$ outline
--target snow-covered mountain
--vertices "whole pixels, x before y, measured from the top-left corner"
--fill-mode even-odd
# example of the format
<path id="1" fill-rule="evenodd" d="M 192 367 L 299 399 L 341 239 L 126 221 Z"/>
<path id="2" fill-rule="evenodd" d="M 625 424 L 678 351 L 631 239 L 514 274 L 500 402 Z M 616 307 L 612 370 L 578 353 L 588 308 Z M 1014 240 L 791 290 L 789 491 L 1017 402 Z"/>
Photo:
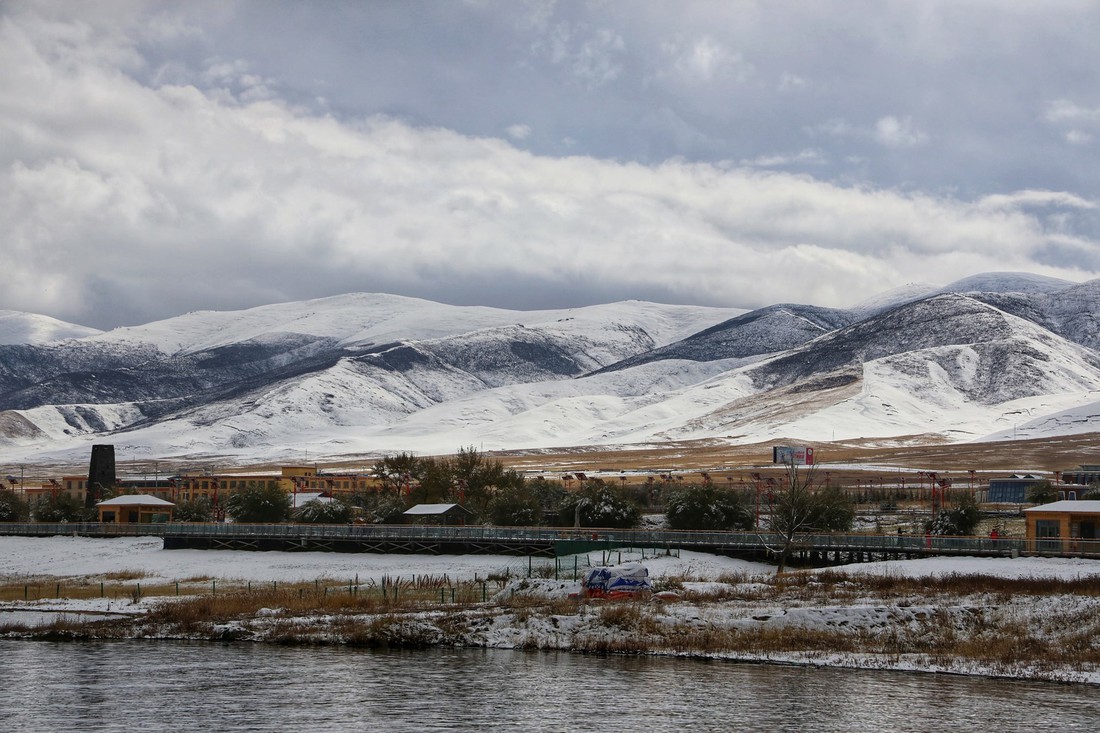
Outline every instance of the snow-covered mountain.
<path id="1" fill-rule="evenodd" d="M 357 294 L 229 312 L 197 312 L 164 321 L 58 341 L 31 339 L 0 346 L 0 446 L 20 460 L 85 454 L 89 442 L 113 442 L 155 457 L 217 455 L 256 461 L 367 455 L 404 450 L 440 454 L 468 444 L 494 449 L 643 444 L 698 439 L 747 442 L 783 438 L 808 441 L 856 438 L 962 441 L 1100 431 L 1100 280 L 1079 284 L 1021 274 L 995 273 L 969 278 L 945 287 L 907 286 L 844 311 L 789 303 L 752 311 L 626 302 L 566 310 L 527 312 L 447 305 L 389 295 Z"/>
<path id="2" fill-rule="evenodd" d="M 74 338 L 81 338 L 91 336 L 102 332 L 95 329 L 64 322 L 50 317 L 17 311 L 0 310 L 0 345 L 27 344 L 44 344 Z"/>

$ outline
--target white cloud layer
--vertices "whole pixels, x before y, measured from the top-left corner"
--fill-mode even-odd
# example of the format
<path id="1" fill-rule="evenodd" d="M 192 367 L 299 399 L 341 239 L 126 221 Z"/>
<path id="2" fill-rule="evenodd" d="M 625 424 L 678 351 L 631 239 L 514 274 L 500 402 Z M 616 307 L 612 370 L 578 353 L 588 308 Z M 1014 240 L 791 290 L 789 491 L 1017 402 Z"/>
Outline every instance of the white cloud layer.
<path id="1" fill-rule="evenodd" d="M 476 135 L 390 113 L 332 114 L 286 92 L 285 81 L 249 60 L 218 57 L 149 61 L 147 43 L 201 37 L 205 31 L 167 14 L 148 18 L 138 3 L 131 18 L 54 19 L 27 5 L 0 18 L 0 218 L 1 308 L 39 312 L 97 327 L 139 322 L 200 308 L 231 308 L 359 290 L 393 292 L 441 300 L 522 308 L 571 305 L 631 297 L 747 307 L 787 300 L 842 306 L 909 281 L 945 282 L 984 270 L 1023 270 L 1077 280 L 1100 275 L 1094 196 L 1031 187 L 969 198 L 801 173 L 759 171 L 757 167 L 799 165 L 821 168 L 829 160 L 858 158 L 819 148 L 809 137 L 736 159 L 630 161 L 579 150 L 567 157 L 518 149 L 503 138 L 536 144 L 543 126 L 506 120 L 493 126 L 499 136 Z M 589 90 L 615 85 L 628 71 L 626 31 L 586 22 L 549 22 L 543 7 L 532 23 L 546 33 L 533 52 Z M 696 82 L 731 77 L 741 86 L 762 70 L 720 41 L 703 35 L 699 41 L 668 47 L 664 61 Z M 860 133 L 898 151 L 938 142 L 907 116 L 881 115 Z M 689 106 L 655 112 L 650 129 L 672 131 L 697 150 L 711 144 L 700 116 Z M 1091 124 L 1094 110 L 1065 103 L 1046 108 L 1048 123 Z M 844 138 L 853 128 L 823 113 L 829 129 Z M 786 87 L 814 88 L 793 71 L 781 77 Z"/>

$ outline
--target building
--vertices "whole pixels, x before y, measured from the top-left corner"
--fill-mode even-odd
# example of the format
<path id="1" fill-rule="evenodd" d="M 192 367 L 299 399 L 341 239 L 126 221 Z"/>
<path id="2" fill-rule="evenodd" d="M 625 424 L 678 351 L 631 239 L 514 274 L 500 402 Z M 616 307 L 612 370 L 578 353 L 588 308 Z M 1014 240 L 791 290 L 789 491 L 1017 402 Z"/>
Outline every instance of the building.
<path id="1" fill-rule="evenodd" d="M 156 497 L 144 495 L 122 495 L 106 501 L 97 502 L 96 506 L 99 516 L 99 522 L 116 523 L 161 523 L 170 521 L 175 504 Z"/>
<path id="2" fill-rule="evenodd" d="M 465 525 L 467 517 L 472 513 L 458 504 L 417 504 L 403 513 L 408 523 L 419 524 L 458 525 Z"/>
<path id="3" fill-rule="evenodd" d="M 1094 484 L 1100 484 L 1100 465 L 1084 464 L 1075 469 L 1073 469 L 1061 472 L 1062 479 L 1068 483 L 1072 483 L 1087 486 Z"/>
<path id="4" fill-rule="evenodd" d="M 151 493 L 173 501 L 193 501 L 204 497 L 216 505 L 223 503 L 228 495 L 251 486 L 259 486 L 263 488 L 280 488 L 289 494 L 309 493 L 322 494 L 328 497 L 351 494 L 363 491 L 378 491 L 381 487 L 381 480 L 371 475 L 348 473 L 318 473 L 315 467 L 305 466 L 284 466 L 276 473 L 223 474 L 203 473 L 184 473 L 171 477 L 166 488 Z"/>
<path id="5" fill-rule="evenodd" d="M 75 502 L 83 505 L 86 499 L 87 483 L 87 477 L 64 477 L 59 481 L 52 479 L 36 487 L 32 486 L 23 486 L 23 495 L 25 500 L 32 509 L 49 496 L 55 496 L 61 494 L 68 494 Z"/>
<path id="6" fill-rule="evenodd" d="M 1049 481 L 1057 492 L 1059 499 L 1075 500 L 1080 498 L 1088 490 L 1088 486 L 1075 481 L 1072 475 L 1056 472 L 1053 479 L 1031 474 L 1014 474 L 1007 478 L 993 478 L 989 480 L 986 502 L 991 503 L 997 503 L 1020 504 L 1027 503 L 1027 493 L 1035 485 Z"/>
<path id="7" fill-rule="evenodd" d="M 1033 486 L 1049 479 L 1044 477 L 1028 474 L 1015 474 L 1006 478 L 991 478 L 988 483 L 987 502 L 992 503 L 1008 503 L 1021 504 L 1026 502 L 1027 491 Z"/>
<path id="8" fill-rule="evenodd" d="M 1028 551 L 1069 553 L 1080 552 L 1100 553 L 1100 500 L 1067 500 L 1069 499 L 1029 508 L 1024 510 L 1026 521 L 1026 535 Z"/>

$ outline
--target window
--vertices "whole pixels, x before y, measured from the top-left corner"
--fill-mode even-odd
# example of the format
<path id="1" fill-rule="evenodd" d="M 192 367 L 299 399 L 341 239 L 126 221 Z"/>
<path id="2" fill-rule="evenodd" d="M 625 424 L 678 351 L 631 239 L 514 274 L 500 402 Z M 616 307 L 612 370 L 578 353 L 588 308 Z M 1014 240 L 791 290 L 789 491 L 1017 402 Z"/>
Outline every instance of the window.
<path id="1" fill-rule="evenodd" d="M 1060 531 L 1060 522 L 1057 520 L 1036 520 L 1036 547 L 1038 551 L 1061 552 Z"/>

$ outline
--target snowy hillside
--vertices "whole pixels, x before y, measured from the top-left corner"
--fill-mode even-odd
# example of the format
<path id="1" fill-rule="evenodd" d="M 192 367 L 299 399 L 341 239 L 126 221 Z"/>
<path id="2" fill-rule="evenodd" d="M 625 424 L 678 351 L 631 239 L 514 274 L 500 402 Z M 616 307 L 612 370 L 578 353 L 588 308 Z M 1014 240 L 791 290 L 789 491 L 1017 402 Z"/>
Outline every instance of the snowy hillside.
<path id="1" fill-rule="evenodd" d="M 702 361 L 759 356 L 778 352 L 797 347 L 819 336 L 851 323 L 855 319 L 846 311 L 788 304 L 783 304 L 759 309 L 736 317 L 667 346 L 651 350 L 608 367 L 609 370 L 623 369 L 654 361 L 684 359 Z"/>
<path id="2" fill-rule="evenodd" d="M 728 309 L 660 305 L 635 301 L 572 309 L 545 311 L 513 311 L 493 308 L 452 306 L 420 299 L 384 294 L 357 293 L 313 300 L 269 305 L 241 311 L 202 311 L 144 325 L 111 330 L 93 339 L 102 344 L 152 345 L 167 355 L 188 354 L 244 343 L 263 343 L 293 337 L 307 340 L 330 341 L 342 347 L 359 347 L 442 338 L 511 325 L 534 327 L 570 321 L 599 328 L 617 319 L 645 329 L 656 342 L 665 343 L 691 334 L 732 312 Z"/>
<path id="3" fill-rule="evenodd" d="M 95 329 L 64 322 L 50 317 L 16 311 L 0 310 L 0 345 L 28 344 L 33 345 L 44 344 L 69 339 L 82 338 L 102 333 Z"/>
<path id="4" fill-rule="evenodd" d="M 627 302 L 558 311 L 523 312 L 446 305 L 388 295 L 356 294 L 226 313 L 199 313 L 74 340 L 0 346 L 0 443 L 9 455 L 29 462 L 68 454 L 83 460 L 90 442 L 115 442 L 138 454 L 158 457 L 216 455 L 248 461 L 375 455 L 403 450 L 446 454 L 468 444 L 490 450 L 605 445 L 641 445 L 686 440 L 754 442 L 779 438 L 805 440 L 918 437 L 931 441 L 973 441 L 1100 431 L 1100 280 L 1076 285 L 1029 275 L 996 272 L 938 288 L 912 285 L 868 300 L 848 311 L 787 303 L 751 311 Z"/>

